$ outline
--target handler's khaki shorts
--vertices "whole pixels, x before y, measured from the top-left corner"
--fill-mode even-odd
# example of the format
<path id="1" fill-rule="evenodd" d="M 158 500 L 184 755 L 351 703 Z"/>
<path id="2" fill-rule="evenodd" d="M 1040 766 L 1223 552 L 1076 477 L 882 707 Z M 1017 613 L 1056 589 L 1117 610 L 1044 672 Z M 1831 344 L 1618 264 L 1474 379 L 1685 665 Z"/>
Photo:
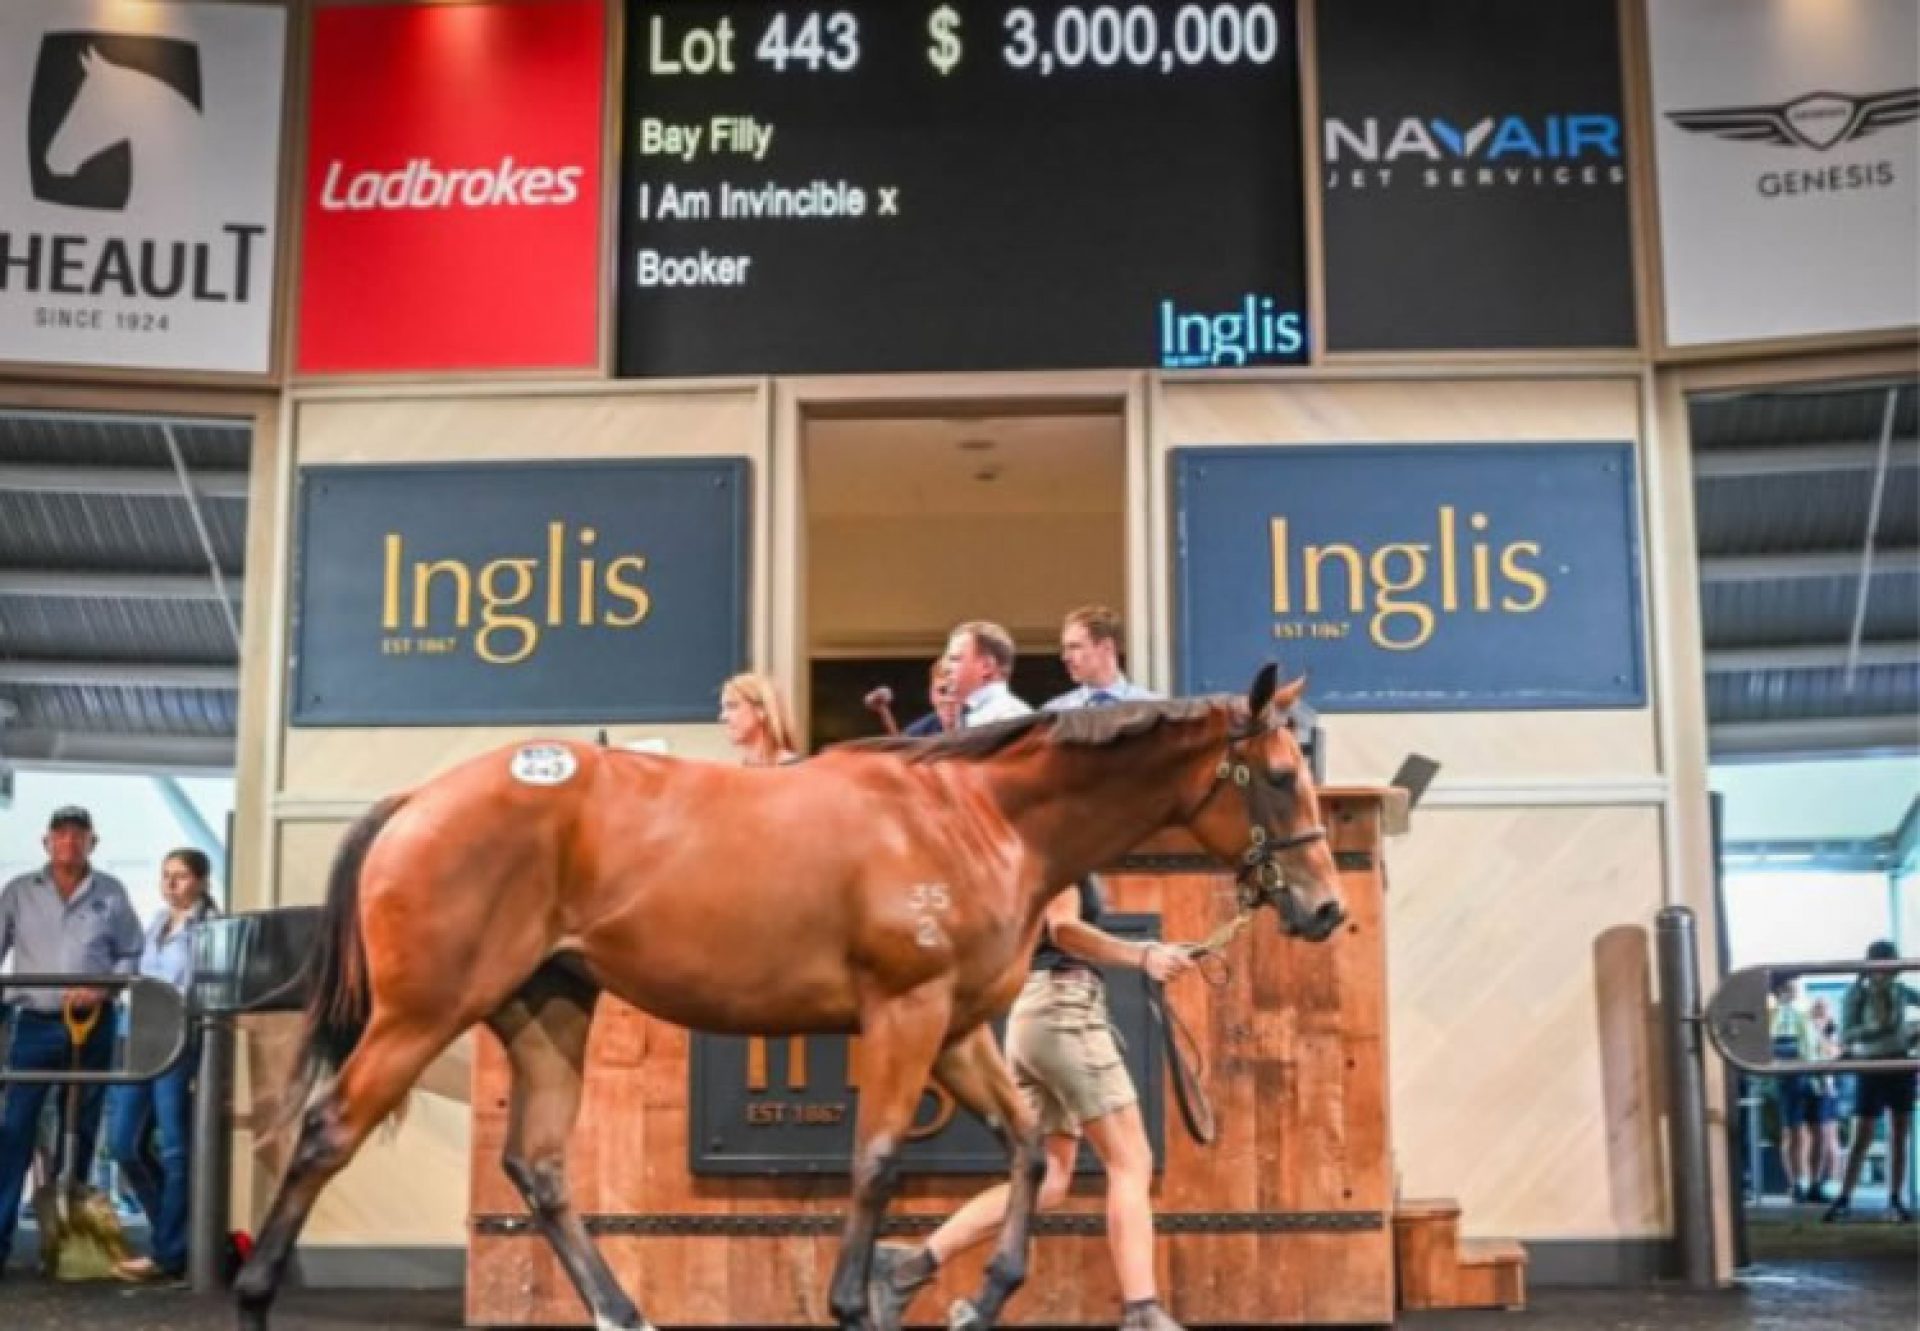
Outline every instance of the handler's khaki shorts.
<path id="1" fill-rule="evenodd" d="M 1096 977 L 1079 972 L 1057 978 L 1047 972 L 1032 972 L 1011 1012 L 1006 1049 L 1016 1082 L 1047 1134 L 1079 1136 L 1083 1124 L 1138 1102 L 1138 1098 L 1108 1016 L 1104 984 Z"/>

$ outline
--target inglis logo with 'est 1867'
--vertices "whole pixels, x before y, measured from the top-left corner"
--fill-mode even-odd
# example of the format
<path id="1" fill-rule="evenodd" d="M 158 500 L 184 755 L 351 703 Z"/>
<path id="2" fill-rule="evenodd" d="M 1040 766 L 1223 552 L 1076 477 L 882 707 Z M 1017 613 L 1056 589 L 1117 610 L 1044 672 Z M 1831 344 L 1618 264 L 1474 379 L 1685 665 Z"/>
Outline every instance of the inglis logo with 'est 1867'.
<path id="1" fill-rule="evenodd" d="M 1274 298 L 1248 294 L 1233 308 L 1221 311 L 1185 312 L 1170 298 L 1160 301 L 1158 311 L 1160 362 L 1163 368 L 1202 368 L 1237 367 L 1261 363 L 1291 363 L 1303 359 L 1305 348 L 1304 316 L 1297 310 L 1282 308 Z"/>
<path id="2" fill-rule="evenodd" d="M 449 655 L 459 650 L 461 635 L 472 632 L 472 654 L 489 665 L 514 666 L 531 658 L 541 646 L 544 631 L 632 629 L 649 618 L 653 599 L 639 579 L 648 572 L 648 558 L 629 551 L 606 559 L 596 547 L 600 534 L 590 525 L 570 530 L 565 519 L 546 523 L 544 551 L 481 561 L 455 556 L 423 557 L 408 550 L 404 532 L 384 532 L 380 562 L 380 608 L 381 654 L 388 656 Z"/>

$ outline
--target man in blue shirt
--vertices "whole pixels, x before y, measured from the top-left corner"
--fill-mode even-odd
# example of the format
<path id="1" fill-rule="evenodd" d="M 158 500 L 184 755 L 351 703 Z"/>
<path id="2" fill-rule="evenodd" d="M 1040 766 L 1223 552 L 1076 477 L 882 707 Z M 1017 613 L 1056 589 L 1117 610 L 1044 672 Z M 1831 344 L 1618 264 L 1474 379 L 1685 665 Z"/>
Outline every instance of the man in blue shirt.
<path id="1" fill-rule="evenodd" d="M 930 667 L 928 698 L 932 711 L 906 726 L 901 732 L 905 737 L 920 738 L 932 738 L 959 728 L 959 704 L 947 675 L 944 656 L 935 660 Z"/>
<path id="2" fill-rule="evenodd" d="M 1127 679 L 1120 670 L 1118 658 L 1121 632 L 1120 617 L 1111 609 L 1101 605 L 1086 605 L 1072 611 L 1064 619 L 1061 636 L 1061 659 L 1076 687 L 1044 704 L 1042 710 L 1055 711 L 1123 702 L 1160 699 L 1160 695 Z"/>
<path id="3" fill-rule="evenodd" d="M 945 675 L 961 706 L 959 728 L 964 729 L 1026 715 L 1034 709 L 1010 690 L 1009 683 L 1017 656 L 1014 641 L 1008 631 L 996 623 L 976 620 L 961 624 L 952 631 L 944 656 Z"/>
<path id="4" fill-rule="evenodd" d="M 16 877 L 0 888 L 0 963 L 12 955 L 14 972 L 84 976 L 133 973 L 142 951 L 143 932 L 124 886 L 114 877 L 94 870 L 89 859 L 98 842 L 88 810 L 70 805 L 55 810 L 42 843 L 49 859 L 41 869 Z M 14 1007 L 7 1067 L 43 1071 L 73 1069 L 77 1056 L 62 1019 L 62 1004 L 69 998 L 83 1008 L 110 1002 L 110 995 L 100 988 L 77 986 L 64 991 L 20 988 L 1 995 Z M 5 1270 L 35 1143 L 36 1126 L 48 1089 L 47 1085 L 7 1086 L 0 1111 L 0 1272 Z M 92 1159 L 105 1091 L 96 1084 L 82 1090 L 78 1139 L 80 1170 Z M 101 1019 L 79 1052 L 80 1067 L 102 1071 L 110 1066 L 116 1023 Z"/>

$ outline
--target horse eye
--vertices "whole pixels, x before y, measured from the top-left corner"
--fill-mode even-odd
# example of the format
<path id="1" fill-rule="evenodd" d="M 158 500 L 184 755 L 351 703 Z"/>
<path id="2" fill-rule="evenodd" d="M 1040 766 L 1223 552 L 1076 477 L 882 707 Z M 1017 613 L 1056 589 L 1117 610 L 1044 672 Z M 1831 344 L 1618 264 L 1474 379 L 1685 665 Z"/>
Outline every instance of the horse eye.
<path id="1" fill-rule="evenodd" d="M 1297 770 L 1292 768 L 1270 771 L 1267 775 L 1268 782 L 1277 789 L 1287 791 L 1294 789 L 1297 784 Z"/>

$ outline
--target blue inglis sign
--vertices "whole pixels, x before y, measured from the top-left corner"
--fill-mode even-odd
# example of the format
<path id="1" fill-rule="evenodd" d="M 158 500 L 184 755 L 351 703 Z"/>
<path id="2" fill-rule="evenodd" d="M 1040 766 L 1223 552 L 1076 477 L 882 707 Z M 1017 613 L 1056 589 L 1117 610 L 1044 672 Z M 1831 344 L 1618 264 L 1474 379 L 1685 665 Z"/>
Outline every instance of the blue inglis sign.
<path id="1" fill-rule="evenodd" d="M 712 720 L 720 684 L 745 661 L 748 496 L 746 461 L 738 459 L 667 460 L 425 466 L 335 466 L 302 469 L 293 721 L 295 725 L 582 723 Z"/>
<path id="2" fill-rule="evenodd" d="M 1636 486 L 1632 445 L 1600 444 L 1189 448 L 1174 451 L 1177 686 L 1183 694 L 1233 690 L 1266 658 L 1309 672 L 1314 703 L 1330 712 L 1630 707 L 1645 702 Z"/>

